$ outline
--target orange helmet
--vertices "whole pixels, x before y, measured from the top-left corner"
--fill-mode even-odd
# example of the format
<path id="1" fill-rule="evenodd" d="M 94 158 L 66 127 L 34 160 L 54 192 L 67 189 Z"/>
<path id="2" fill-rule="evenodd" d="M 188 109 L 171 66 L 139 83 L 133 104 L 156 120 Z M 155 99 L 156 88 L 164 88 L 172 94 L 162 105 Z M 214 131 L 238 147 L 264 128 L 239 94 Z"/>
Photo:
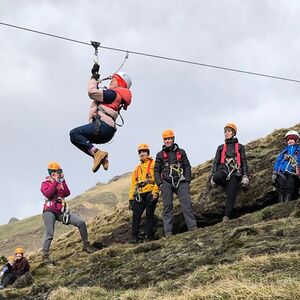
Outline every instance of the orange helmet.
<path id="1" fill-rule="evenodd" d="M 229 123 L 224 126 L 224 131 L 227 127 L 228 128 L 234 131 L 234 135 L 236 135 L 237 131 L 237 126 L 236 125 L 232 123 Z"/>
<path id="2" fill-rule="evenodd" d="M 60 164 L 54 161 L 52 161 L 48 163 L 48 170 L 57 170 L 61 169 L 60 165 L 58 165 Z"/>
<path id="3" fill-rule="evenodd" d="M 174 132 L 173 130 L 169 129 L 168 130 L 164 130 L 162 134 L 163 139 L 168 138 L 173 138 L 175 137 Z"/>
<path id="4" fill-rule="evenodd" d="M 15 254 L 24 254 L 24 249 L 20 247 L 19 247 L 15 249 Z"/>
<path id="5" fill-rule="evenodd" d="M 138 147 L 138 151 L 143 150 L 148 150 L 150 153 L 149 145 L 147 144 L 139 144 Z"/>
<path id="6" fill-rule="evenodd" d="M 8 256 L 7 259 L 7 261 L 13 261 L 15 259 L 14 256 Z"/>

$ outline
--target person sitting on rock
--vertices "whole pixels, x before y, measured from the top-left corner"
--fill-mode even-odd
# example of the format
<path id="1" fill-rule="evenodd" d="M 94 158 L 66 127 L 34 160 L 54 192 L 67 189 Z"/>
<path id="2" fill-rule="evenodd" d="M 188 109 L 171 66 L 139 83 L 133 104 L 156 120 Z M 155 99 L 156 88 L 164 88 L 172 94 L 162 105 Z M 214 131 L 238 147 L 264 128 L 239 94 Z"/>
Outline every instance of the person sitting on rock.
<path id="1" fill-rule="evenodd" d="M 153 227 L 154 229 L 154 213 L 156 206 L 159 194 L 159 190 L 154 180 L 154 166 L 155 162 L 150 155 L 150 150 L 148 144 L 140 144 L 138 147 L 138 153 L 140 160 L 140 164 L 137 166 L 132 174 L 132 181 L 130 190 L 129 195 L 129 208 L 133 211 L 132 232 L 132 238 L 131 243 L 138 243 L 140 238 L 139 239 L 139 235 L 141 216 L 146 208 L 146 236 L 147 240 L 153 240 L 154 236 Z"/>
<path id="2" fill-rule="evenodd" d="M 55 223 L 57 221 L 64 223 L 66 225 L 70 224 L 78 227 L 83 243 L 83 250 L 91 254 L 94 250 L 89 244 L 86 223 L 76 215 L 70 212 L 64 198 L 70 195 L 70 191 L 64 177 L 64 174 L 59 164 L 59 163 L 53 161 L 48 163 L 48 172 L 49 176 L 42 182 L 41 189 L 42 194 L 45 196 L 45 202 L 43 208 L 43 218 L 45 226 L 45 232 L 46 230 L 45 239 L 43 245 L 43 254 L 42 259 L 45 264 L 53 264 L 53 261 L 49 257 L 49 251 L 52 240 L 53 240 Z"/>
<path id="3" fill-rule="evenodd" d="M 299 135 L 297 131 L 291 130 L 286 133 L 285 136 L 286 145 L 282 152 L 278 156 L 275 162 L 272 175 L 272 182 L 277 184 L 278 190 L 278 194 L 279 202 L 286 202 L 291 201 L 295 190 L 297 186 L 299 191 L 300 159 L 300 147 L 297 143 L 299 140 Z"/>
<path id="4" fill-rule="evenodd" d="M 224 188 L 227 195 L 227 198 L 225 206 L 225 215 L 222 221 L 228 221 L 232 217 L 232 213 L 234 208 L 236 197 L 240 183 L 244 188 L 248 187 L 249 183 L 248 169 L 244 146 L 237 141 L 239 140 L 235 137 L 237 132 L 237 128 L 235 124 L 230 123 L 224 126 L 225 143 L 218 146 L 215 157 L 213 163 L 211 179 L 211 183 L 212 187 L 216 187 L 218 185 Z"/>
<path id="5" fill-rule="evenodd" d="M 19 278 L 26 273 L 29 272 L 30 266 L 28 261 L 24 256 L 24 249 L 20 247 L 19 247 L 15 249 L 15 255 L 13 263 L 11 257 L 9 257 L 10 259 L 10 263 L 8 264 L 12 267 L 8 267 L 8 269 L 3 275 L 0 288 L 4 288 L 12 284 Z"/>

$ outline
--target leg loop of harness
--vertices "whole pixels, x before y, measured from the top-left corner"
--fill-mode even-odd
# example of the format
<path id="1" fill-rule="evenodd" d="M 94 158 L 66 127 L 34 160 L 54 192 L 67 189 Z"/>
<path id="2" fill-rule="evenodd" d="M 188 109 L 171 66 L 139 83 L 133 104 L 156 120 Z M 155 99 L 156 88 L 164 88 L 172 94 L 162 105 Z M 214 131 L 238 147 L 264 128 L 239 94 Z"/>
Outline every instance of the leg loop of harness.
<path id="1" fill-rule="evenodd" d="M 226 166 L 228 175 L 227 175 L 226 179 L 227 181 L 230 180 L 231 176 L 234 172 L 239 170 L 237 162 L 232 158 L 228 159 L 225 165 Z"/>
<path id="2" fill-rule="evenodd" d="M 62 212 L 63 214 L 62 219 L 62 223 L 66 225 L 70 224 L 69 223 L 70 217 L 70 213 L 69 208 L 66 202 L 64 200 L 63 203 Z"/>
<path id="3" fill-rule="evenodd" d="M 186 178 L 183 175 L 183 169 L 178 165 L 170 165 L 170 169 L 169 176 L 170 177 L 172 182 L 172 186 L 177 189 L 179 186 L 180 182 L 184 180 Z M 176 180 L 174 177 L 174 172 L 176 175 Z"/>

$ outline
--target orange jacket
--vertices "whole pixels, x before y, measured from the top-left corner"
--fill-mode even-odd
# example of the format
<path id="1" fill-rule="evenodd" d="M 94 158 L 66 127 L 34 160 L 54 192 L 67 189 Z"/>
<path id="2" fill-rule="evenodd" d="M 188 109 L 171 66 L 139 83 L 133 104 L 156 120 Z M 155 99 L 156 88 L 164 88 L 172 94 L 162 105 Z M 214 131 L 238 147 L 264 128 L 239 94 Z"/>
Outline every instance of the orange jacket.
<path id="1" fill-rule="evenodd" d="M 154 180 L 154 166 L 155 162 L 152 158 L 151 156 L 147 156 L 144 160 L 141 160 L 141 163 L 137 166 L 136 167 L 132 174 L 132 181 L 130 190 L 129 195 L 129 200 L 133 200 L 135 197 L 136 190 L 138 189 L 139 192 L 142 193 L 152 192 L 153 195 L 158 195 L 159 193 L 159 189 Z"/>

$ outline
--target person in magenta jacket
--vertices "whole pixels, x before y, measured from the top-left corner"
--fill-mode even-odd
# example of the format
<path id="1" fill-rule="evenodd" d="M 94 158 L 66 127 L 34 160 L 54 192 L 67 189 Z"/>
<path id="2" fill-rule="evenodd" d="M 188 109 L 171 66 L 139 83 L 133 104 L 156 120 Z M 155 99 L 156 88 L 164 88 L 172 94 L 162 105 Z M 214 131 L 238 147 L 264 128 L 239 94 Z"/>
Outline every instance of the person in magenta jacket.
<path id="1" fill-rule="evenodd" d="M 48 165 L 48 175 L 42 183 L 41 188 L 42 193 L 45 197 L 45 201 L 43 209 L 43 218 L 45 226 L 45 239 L 43 245 L 43 254 L 42 259 L 44 263 L 53 264 L 53 261 L 49 257 L 49 251 L 52 240 L 53 240 L 55 223 L 57 221 L 61 222 L 67 225 L 70 224 L 78 227 L 83 243 L 83 250 L 89 253 L 93 253 L 93 249 L 90 245 L 88 238 L 87 228 L 84 221 L 76 215 L 70 212 L 64 198 L 70 195 L 70 191 L 64 177 L 64 175 L 58 162 L 50 162 Z"/>

